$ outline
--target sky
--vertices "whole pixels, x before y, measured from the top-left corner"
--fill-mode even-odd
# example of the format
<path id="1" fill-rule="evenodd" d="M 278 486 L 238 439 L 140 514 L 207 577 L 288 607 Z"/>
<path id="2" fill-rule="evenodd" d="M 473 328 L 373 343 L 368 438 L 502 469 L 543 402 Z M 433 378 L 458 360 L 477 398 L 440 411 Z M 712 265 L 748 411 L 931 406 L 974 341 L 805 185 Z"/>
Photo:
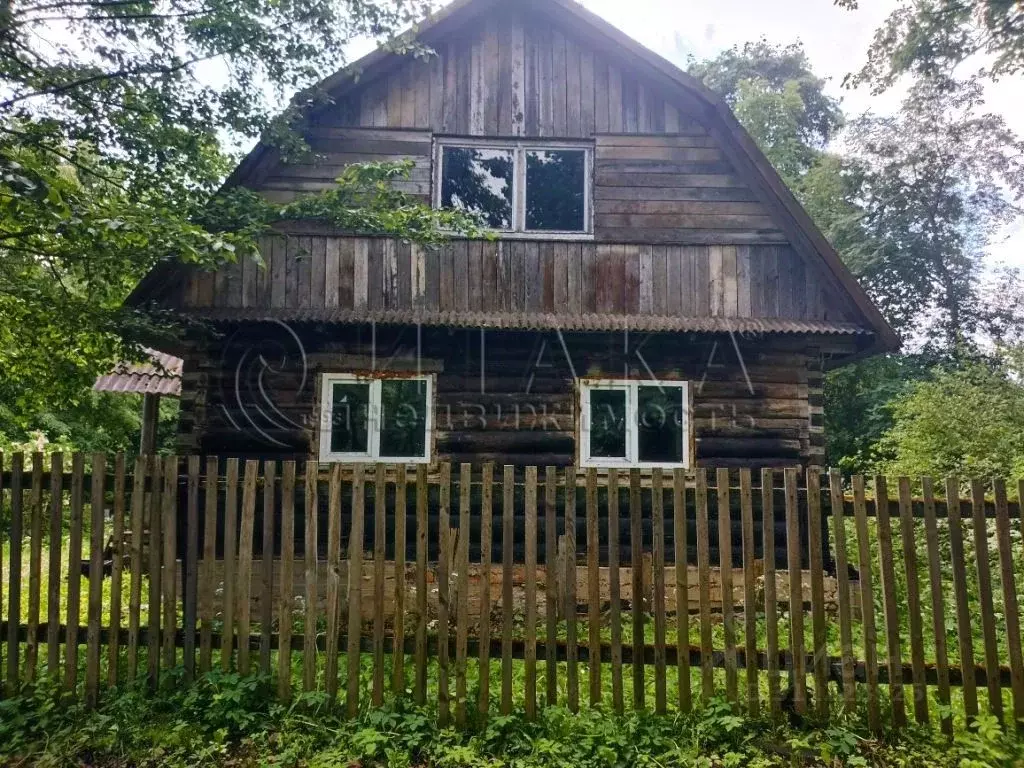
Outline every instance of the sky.
<path id="1" fill-rule="evenodd" d="M 897 5 L 897 0 L 859 0 L 859 9 L 852 11 L 838 8 L 829 0 L 582 0 L 583 5 L 655 52 L 684 68 L 689 54 L 699 59 L 711 57 L 720 51 L 763 36 L 773 43 L 802 42 L 816 73 L 829 79 L 828 91 L 841 98 L 846 114 L 855 115 L 868 111 L 886 115 L 897 110 L 900 98 L 899 89 L 874 97 L 867 89 L 849 90 L 841 87 L 844 75 L 861 67 L 874 32 Z M 1021 77 L 989 85 L 985 91 L 988 109 L 1003 116 L 1012 129 L 1024 136 L 1024 104 Z M 1024 268 L 1024 216 L 993 238 L 988 254 L 991 265 L 1003 262 Z"/>

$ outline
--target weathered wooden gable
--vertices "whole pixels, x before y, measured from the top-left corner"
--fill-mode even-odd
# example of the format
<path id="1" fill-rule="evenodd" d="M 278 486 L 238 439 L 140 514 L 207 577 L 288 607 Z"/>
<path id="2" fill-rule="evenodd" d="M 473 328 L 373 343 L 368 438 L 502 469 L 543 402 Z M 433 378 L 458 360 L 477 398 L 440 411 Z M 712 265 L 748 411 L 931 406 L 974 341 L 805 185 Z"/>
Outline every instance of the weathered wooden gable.
<path id="1" fill-rule="evenodd" d="M 307 135 L 313 154 L 305 162 L 288 164 L 272 158 L 247 181 L 277 200 L 328 187 L 347 163 L 411 159 L 416 165 L 401 189 L 429 200 L 431 189 L 431 152 L 433 135 L 576 139 L 595 140 L 593 191 L 595 240 L 613 242 L 731 243 L 783 243 L 787 240 L 751 185 L 743 181 L 695 109 L 611 54 L 573 32 L 518 6 L 500 5 L 435 45 L 436 55 L 426 59 L 408 59 L 388 72 L 374 75 L 310 122 Z"/>

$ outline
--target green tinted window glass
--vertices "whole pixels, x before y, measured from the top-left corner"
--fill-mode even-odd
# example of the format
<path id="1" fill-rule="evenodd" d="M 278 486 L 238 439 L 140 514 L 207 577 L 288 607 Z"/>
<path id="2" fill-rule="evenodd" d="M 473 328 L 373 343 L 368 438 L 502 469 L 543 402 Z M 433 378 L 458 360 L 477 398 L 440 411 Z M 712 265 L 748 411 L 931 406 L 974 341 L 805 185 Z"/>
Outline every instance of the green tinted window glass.
<path id="1" fill-rule="evenodd" d="M 589 426 L 590 456 L 594 458 L 610 458 L 625 459 L 627 454 L 627 442 L 626 425 L 627 393 L 622 390 L 606 390 L 594 389 L 589 392 L 590 403 Z"/>
<path id="2" fill-rule="evenodd" d="M 639 386 L 638 391 L 638 457 L 640 462 L 659 463 L 681 463 L 683 459 L 683 426 L 685 413 L 683 405 L 683 389 L 672 386 Z"/>
<path id="3" fill-rule="evenodd" d="M 426 431 L 428 402 L 427 395 L 427 382 L 423 380 L 383 380 L 381 386 L 380 457 L 411 458 L 424 457 L 426 453 Z"/>
<path id="4" fill-rule="evenodd" d="M 585 150 L 549 150 L 545 151 L 530 151 L 526 153 L 526 229 L 540 231 L 581 232 L 586 231 L 585 212 Z"/>
<path id="5" fill-rule="evenodd" d="M 336 382 L 332 385 L 332 407 L 330 431 L 330 447 L 332 453 L 366 453 L 369 449 L 368 436 L 370 387 L 368 383 L 345 382 Z"/>

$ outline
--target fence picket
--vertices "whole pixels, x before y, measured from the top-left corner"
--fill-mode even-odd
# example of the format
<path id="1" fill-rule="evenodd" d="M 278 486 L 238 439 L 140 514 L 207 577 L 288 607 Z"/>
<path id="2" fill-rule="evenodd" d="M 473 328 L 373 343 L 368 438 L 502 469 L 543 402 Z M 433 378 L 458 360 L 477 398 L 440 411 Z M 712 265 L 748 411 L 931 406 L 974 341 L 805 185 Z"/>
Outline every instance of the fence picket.
<path id="1" fill-rule="evenodd" d="M 282 463 L 281 503 L 281 553 L 278 631 L 278 695 L 283 700 L 288 700 L 291 694 L 292 665 L 291 667 L 294 590 L 294 576 L 295 522 L 294 508 L 296 473 L 296 464 L 294 460 L 288 460 Z"/>
<path id="2" fill-rule="evenodd" d="M 828 652 L 826 641 L 825 601 L 823 579 L 823 550 L 820 477 L 820 470 L 812 467 L 807 470 L 806 477 L 808 536 L 808 558 L 811 587 L 813 673 L 815 689 L 815 711 L 820 718 L 826 717 L 829 711 L 828 694 Z"/>
<path id="3" fill-rule="evenodd" d="M 163 474 L 164 486 L 161 515 L 162 519 L 163 569 L 161 584 L 163 596 L 163 615 L 161 632 L 163 665 L 168 670 L 176 667 L 177 596 L 177 511 L 178 457 L 167 455 Z"/>
<path id="4" fill-rule="evenodd" d="M 861 598 L 860 602 L 864 651 L 869 727 L 874 734 L 881 733 L 881 722 L 878 687 L 877 638 L 874 611 L 874 598 L 872 568 L 872 557 L 868 529 L 866 496 L 864 476 L 856 475 L 852 480 L 854 499 L 855 522 L 858 542 L 858 557 Z"/>
<path id="5" fill-rule="evenodd" d="M 588 597 L 588 669 L 590 704 L 595 705 L 601 701 L 600 616 L 599 531 L 597 479 L 597 468 L 591 467 L 586 472 L 586 541 Z"/>
<path id="6" fill-rule="evenodd" d="M 576 472 L 574 467 L 565 469 L 565 503 L 564 520 L 565 554 L 565 591 L 566 647 L 567 666 L 566 687 L 567 706 L 571 712 L 577 712 L 579 701 L 578 666 L 576 552 Z"/>
<path id="7" fill-rule="evenodd" d="M 947 513 L 949 524 L 950 545 L 957 616 L 957 631 L 960 666 L 962 673 L 962 693 L 965 714 L 969 721 L 979 714 L 976 685 L 976 672 L 972 638 L 973 630 L 971 610 L 968 600 L 963 530 L 960 508 L 960 487 L 958 478 L 948 477 L 945 482 Z"/>
<path id="8" fill-rule="evenodd" d="M 479 676 L 478 712 L 485 717 L 490 708 L 490 633 L 492 556 L 493 538 L 493 492 L 494 464 L 485 462 L 482 469 L 481 486 L 481 516 L 480 539 L 481 554 L 480 579 Z"/>
<path id="9" fill-rule="evenodd" d="M 427 607 L 428 513 L 428 500 L 427 467 L 421 463 L 416 469 L 416 592 L 417 622 L 414 655 L 415 676 L 414 683 L 414 701 L 421 706 L 426 703 L 427 675 L 427 626 L 428 622 Z M 352 565 L 350 561 L 349 567 L 351 572 Z"/>
<path id="10" fill-rule="evenodd" d="M 51 456 L 50 467 L 50 495 L 47 606 L 47 660 L 48 676 L 53 684 L 58 683 L 60 671 L 60 604 L 62 577 L 63 501 L 63 454 L 55 453 Z"/>
<path id="11" fill-rule="evenodd" d="M 456 587 L 457 593 L 456 618 L 456 724 L 464 727 L 467 717 L 467 671 L 469 607 L 468 600 L 469 531 L 470 527 L 471 482 L 472 468 L 468 462 L 460 464 L 458 536 L 455 556 L 457 573 Z"/>
<path id="12" fill-rule="evenodd" d="M 701 701 L 705 704 L 714 694 L 714 683 L 712 661 L 712 632 L 710 608 L 710 563 L 708 502 L 706 469 L 699 467 L 696 471 L 695 490 L 696 525 L 699 599 L 700 635 Z"/>
<path id="13" fill-rule="evenodd" d="M 149 574 L 148 595 L 147 677 L 150 688 L 155 690 L 159 683 L 160 663 L 160 633 L 162 621 L 161 589 L 162 585 L 162 559 L 163 507 L 164 483 L 163 479 L 165 464 L 159 457 L 154 456 L 151 483 L 149 517 L 149 537 L 146 555 Z"/>
<path id="14" fill-rule="evenodd" d="M 716 497 L 718 517 L 719 561 L 722 616 L 725 649 L 724 656 L 726 675 L 726 697 L 731 702 L 738 702 L 737 660 L 736 655 L 736 636 L 734 616 L 734 605 L 732 547 L 732 525 L 730 507 L 730 479 L 728 469 L 721 468 L 716 471 Z"/>
<path id="15" fill-rule="evenodd" d="M 1017 589 L 1015 579 L 1015 568 L 1011 543 L 1010 524 L 1005 480 L 995 478 L 993 486 L 996 514 L 996 522 L 1006 629 L 1007 648 L 1011 674 L 1011 681 L 1014 721 L 1018 727 L 1022 727 L 1021 721 L 1024 716 L 1024 660 L 1021 655 L 1020 622 Z"/>
<path id="16" fill-rule="evenodd" d="M 199 517 L 198 504 L 200 461 L 200 456 L 189 456 L 187 463 L 188 472 L 186 506 L 186 556 L 183 564 L 185 582 L 183 624 L 184 637 L 183 648 L 184 670 L 186 682 L 190 682 L 194 678 L 197 619 L 198 584 L 198 531 Z M 121 537 L 116 522 L 119 516 L 115 514 L 115 541 L 120 541 Z"/>
<path id="17" fill-rule="evenodd" d="M 875 476 L 875 501 L 877 521 L 877 534 L 880 552 L 880 571 L 883 599 L 888 667 L 888 678 L 894 725 L 898 728 L 905 726 L 906 722 L 903 687 L 901 650 L 900 645 L 900 629 L 892 541 L 891 523 L 890 519 L 886 478 L 882 476 Z"/>
<path id="18" fill-rule="evenodd" d="M 405 615 L 407 523 L 407 466 L 401 465 L 394 468 L 395 477 L 394 586 L 392 682 L 392 691 L 400 696 L 405 694 Z"/>
<path id="19" fill-rule="evenodd" d="M 687 535 L 686 506 L 686 475 L 683 469 L 675 469 L 673 477 L 673 532 L 677 629 L 676 636 L 678 701 L 679 708 L 683 713 L 691 711 L 689 617 Z M 610 521 L 610 528 L 618 524 L 614 521 Z"/>
<path id="20" fill-rule="evenodd" d="M 924 645 L 921 606 L 919 592 L 918 572 L 910 481 L 908 477 L 902 476 L 898 478 L 898 490 L 901 536 L 907 588 L 907 610 L 909 626 L 915 718 L 918 723 L 928 723 L 927 687 L 925 677 Z"/>
<path id="21" fill-rule="evenodd" d="M 557 476 L 555 466 L 546 466 L 545 473 L 545 571 L 546 624 L 545 628 L 546 648 L 545 658 L 546 702 L 548 706 L 556 706 L 558 697 L 558 678 L 556 638 L 557 630 L 557 604 L 558 600 L 556 583 L 557 569 Z"/>
<path id="22" fill-rule="evenodd" d="M 790 683 L 794 708 L 797 713 L 805 713 L 807 704 L 806 683 L 806 651 L 804 637 L 804 609 L 799 526 L 798 491 L 799 473 L 795 468 L 787 468 L 784 473 L 785 511 L 787 537 L 787 559 L 789 582 L 790 636 Z"/>
<path id="23" fill-rule="evenodd" d="M 353 718 L 359 713 L 360 638 L 362 630 L 362 586 L 365 500 L 365 469 L 362 464 L 353 465 L 352 500 L 349 542 L 347 598 L 347 637 L 346 658 L 347 664 L 346 709 L 347 717 Z"/>
<path id="24" fill-rule="evenodd" d="M 941 560 L 935 505 L 933 481 L 931 477 L 922 477 L 922 488 L 931 603 L 933 623 L 933 639 L 935 651 L 937 679 L 938 686 L 937 697 L 940 705 L 950 706 L 950 683 L 946 637 L 945 612 L 945 599 L 942 581 Z M 945 714 L 941 719 L 941 726 L 944 733 L 952 735 L 953 722 L 951 716 Z"/>
<path id="25" fill-rule="evenodd" d="M 10 525 L 8 569 L 9 581 L 8 593 L 6 671 L 5 680 L 7 697 L 13 697 L 18 688 L 19 678 L 20 645 L 18 636 L 21 608 L 21 582 L 23 537 L 23 505 L 24 501 L 23 482 L 23 471 L 24 455 L 19 452 L 13 455 L 12 460 L 10 491 L 11 495 L 10 508 Z"/>
<path id="26" fill-rule="evenodd" d="M 237 585 L 236 596 L 238 601 L 236 610 L 238 653 L 238 669 L 241 675 L 246 676 L 251 673 L 250 651 L 252 565 L 253 557 L 253 545 L 255 525 L 256 489 L 259 462 L 255 460 L 246 460 L 244 471 L 241 519 L 238 550 Z"/>
<path id="27" fill-rule="evenodd" d="M 271 674 L 274 609 L 273 589 L 275 514 L 275 498 L 277 461 L 267 460 L 263 462 L 263 498 L 261 544 L 260 579 L 260 672 L 267 677 Z"/>
<path id="28" fill-rule="evenodd" d="M 222 632 L 220 654 L 221 669 L 226 672 L 230 670 L 234 645 L 235 617 L 235 579 L 238 524 L 237 520 L 239 473 L 239 459 L 232 457 L 226 460 L 223 542 Z"/>
<path id="29" fill-rule="evenodd" d="M 845 711 L 852 713 L 856 707 L 855 670 L 853 650 L 852 629 L 852 610 L 850 590 L 850 578 L 844 512 L 844 494 L 841 476 L 838 469 L 829 469 L 830 510 L 833 527 L 833 535 L 837 580 L 837 592 L 839 611 L 842 689 Z"/>
<path id="30" fill-rule="evenodd" d="M 537 468 L 529 465 L 525 472 L 524 504 L 525 522 L 524 592 L 525 606 L 524 629 L 525 642 L 524 657 L 524 691 L 526 715 L 531 720 L 536 717 L 537 698 L 536 681 L 537 668 L 536 627 L 537 535 Z M 468 522 L 466 535 L 468 539 Z"/>
<path id="31" fill-rule="evenodd" d="M 199 612 L 200 616 L 199 663 L 200 673 L 209 673 L 212 663 L 212 651 L 214 608 L 217 521 L 218 501 L 219 465 L 218 458 L 212 456 L 207 458 L 203 481 L 204 499 L 203 528 L 203 553 L 200 577 L 200 586 Z M 135 523 L 133 515 L 133 537 Z M 282 516 L 284 508 L 282 504 Z"/>
<path id="32" fill-rule="evenodd" d="M 613 709 L 617 713 L 622 714 L 624 710 L 622 668 L 621 588 L 619 563 L 620 553 L 619 528 L 619 501 L 618 470 L 612 467 L 608 472 L 608 516 L 610 604 L 609 613 L 611 652 L 611 670 Z"/>
<path id="33" fill-rule="evenodd" d="M 137 456 L 134 467 L 133 484 L 131 507 L 131 523 L 130 568 L 131 580 L 129 596 L 129 614 L 127 664 L 126 674 L 129 680 L 135 680 L 138 673 L 138 654 L 141 616 L 143 568 L 144 522 L 144 511 L 146 507 L 146 488 L 147 476 L 152 474 L 152 461 L 144 456 Z"/>
<path id="34" fill-rule="evenodd" d="M 25 682 L 30 683 L 35 682 L 38 662 L 38 637 L 40 617 L 43 526 L 42 495 L 43 463 L 43 453 L 35 452 L 32 456 L 31 488 L 29 498 L 29 537 L 30 543 L 29 566 L 27 633 L 25 653 Z"/>
<path id="35" fill-rule="evenodd" d="M 451 465 L 446 463 L 440 468 L 439 507 L 438 513 L 439 523 L 438 533 L 439 553 L 437 568 L 438 602 L 438 720 L 440 727 L 446 727 L 450 721 L 449 678 L 450 574 L 451 570 L 450 521 Z M 511 599 L 503 605 L 503 613 L 507 612 L 511 623 Z M 508 687 L 508 695 L 511 702 L 511 678 Z M 511 468 L 506 466 L 506 481 Z M 503 507 L 503 521 L 507 511 Z M 510 573 L 507 580 L 511 584 Z"/>
<path id="36" fill-rule="evenodd" d="M 373 613 L 373 664 L 371 702 L 374 707 L 379 707 L 383 703 L 384 687 L 384 636 L 385 632 L 384 619 L 386 533 L 386 466 L 379 463 L 375 466 L 374 485 L 374 502 Z"/>
<path id="37" fill-rule="evenodd" d="M 642 710 L 645 705 L 645 684 L 643 662 L 644 644 L 644 601 L 642 513 L 641 478 L 639 469 L 630 469 L 629 505 L 630 525 L 631 575 L 632 582 L 631 595 L 632 635 L 632 667 L 633 705 L 635 710 Z"/>
<path id="38" fill-rule="evenodd" d="M 999 663 L 990 567 L 984 486 L 979 479 L 971 479 L 971 496 L 975 549 L 975 558 L 978 581 L 978 596 L 980 605 L 985 662 L 986 680 L 990 713 L 1002 721 L 1003 717 L 1002 700 L 1000 686 Z"/>
<path id="39" fill-rule="evenodd" d="M 512 584 L 513 564 L 512 548 L 513 541 L 514 469 L 510 464 L 503 467 L 502 490 L 503 495 L 502 512 L 502 636 L 501 649 L 502 653 L 501 674 L 501 713 L 506 716 L 512 712 L 512 648 L 513 588 Z"/>
<path id="40" fill-rule="evenodd" d="M 317 581 L 319 495 L 318 491 L 319 463 L 309 458 L 305 464 L 303 521 L 304 527 L 304 542 L 303 555 L 305 576 L 304 583 L 305 589 L 303 611 L 304 617 L 303 640 L 303 691 L 308 692 L 315 690 L 318 666 L 316 641 L 318 592 Z M 247 639 L 239 638 L 240 643 Z"/>
<path id="41" fill-rule="evenodd" d="M 742 554 L 744 581 L 744 598 L 743 602 L 745 670 L 747 689 L 747 710 L 750 715 L 755 716 L 759 713 L 759 689 L 757 649 L 757 616 L 755 580 L 755 564 L 756 554 L 755 547 L 751 473 L 749 468 L 742 468 L 739 475 L 742 540 Z"/>
<path id="42" fill-rule="evenodd" d="M 768 687 L 769 710 L 773 716 L 777 716 L 780 710 L 779 650 L 778 639 L 778 605 L 775 552 L 774 471 L 763 467 L 761 476 L 762 528 L 764 563 L 764 581 L 766 617 L 766 652 L 767 656 L 766 671 Z"/>
<path id="43" fill-rule="evenodd" d="M 664 499 L 663 478 L 661 469 L 655 468 L 652 474 L 652 535 L 654 634 L 655 711 L 662 715 L 667 709 L 665 636 L 666 632 L 665 599 L 665 576 L 664 511 L 663 507 Z"/>
<path id="44" fill-rule="evenodd" d="M 340 634 L 340 616 L 341 600 L 340 596 L 341 564 L 340 550 L 341 544 L 341 514 L 342 464 L 331 465 L 328 493 L 328 519 L 326 560 L 327 564 L 325 605 L 326 619 L 325 661 L 324 677 L 326 694 L 332 701 L 336 700 L 338 689 L 338 646 Z"/>

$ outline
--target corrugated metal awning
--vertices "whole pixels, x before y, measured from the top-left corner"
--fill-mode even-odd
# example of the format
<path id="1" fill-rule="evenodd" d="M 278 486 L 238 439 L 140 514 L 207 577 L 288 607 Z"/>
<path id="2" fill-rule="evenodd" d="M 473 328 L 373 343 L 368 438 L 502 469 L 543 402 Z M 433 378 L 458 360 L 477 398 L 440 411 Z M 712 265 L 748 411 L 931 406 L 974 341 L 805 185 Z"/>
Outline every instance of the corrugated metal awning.
<path id="1" fill-rule="evenodd" d="M 181 358 L 151 349 L 146 349 L 153 362 L 143 363 L 120 363 L 111 373 L 98 377 L 93 387 L 94 391 L 121 393 L 146 394 L 180 397 L 181 391 L 181 381 L 183 362 Z"/>
<path id="2" fill-rule="evenodd" d="M 871 335 L 873 330 L 853 323 L 759 318 L 707 317 L 684 317 L 644 315 L 524 313 L 498 313 L 463 311 L 423 311 L 403 309 L 362 310 L 318 308 L 210 308 L 189 310 L 189 316 L 224 321 L 335 322 L 342 323 L 369 323 L 503 329 L 585 331 L 752 333 Z"/>

